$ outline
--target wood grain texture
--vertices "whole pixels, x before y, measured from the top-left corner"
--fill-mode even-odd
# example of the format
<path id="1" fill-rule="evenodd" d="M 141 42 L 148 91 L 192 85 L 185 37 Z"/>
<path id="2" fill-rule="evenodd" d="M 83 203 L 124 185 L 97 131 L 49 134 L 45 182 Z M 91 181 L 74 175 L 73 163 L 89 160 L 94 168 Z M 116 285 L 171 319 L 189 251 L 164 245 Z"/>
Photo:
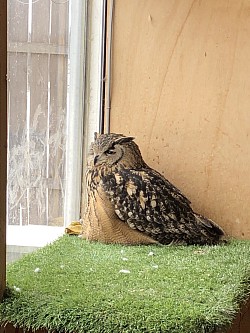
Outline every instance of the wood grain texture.
<path id="1" fill-rule="evenodd" d="M 8 3 L 8 91 L 9 137 L 9 164 L 8 187 L 9 199 L 8 204 L 9 224 L 18 225 L 36 224 L 41 225 L 63 225 L 63 202 L 64 180 L 66 112 L 67 106 L 67 64 L 68 58 L 67 54 L 68 44 L 68 2 L 59 3 L 48 0 L 40 1 L 20 3 L 13 1 Z"/>
<path id="2" fill-rule="evenodd" d="M 249 109 L 250 105 L 250 58 L 250 1 L 224 0 L 199 1 L 129 0 L 115 0 L 112 65 L 111 131 L 135 136 L 147 163 L 162 173 L 181 190 L 192 202 L 193 209 L 212 219 L 222 226 L 228 234 L 240 238 L 250 238 L 250 207 L 249 203 L 250 191 L 250 157 L 249 153 L 250 135 Z"/>
<path id="3" fill-rule="evenodd" d="M 232 326 L 227 333 L 249 333 L 250 331 L 250 297 L 244 307 L 243 305 L 239 313 L 234 321 Z"/>
<path id="4" fill-rule="evenodd" d="M 215 333 L 249 333 L 250 331 L 250 297 L 247 302 L 244 304 L 242 306 L 239 312 L 233 322 L 230 328 L 218 331 Z"/>
<path id="5" fill-rule="evenodd" d="M 0 301 L 1 299 L 5 288 L 6 280 L 6 196 L 7 174 L 7 82 L 6 78 L 7 72 L 7 1 L 3 1 L 1 5 L 0 14 L 1 29 L 0 30 L 0 158 L 0 203 Z"/>
<path id="6" fill-rule="evenodd" d="M 9 161 L 10 172 L 8 182 L 9 193 L 8 202 L 9 207 L 8 212 L 8 220 L 9 224 L 14 225 L 20 224 L 20 214 L 22 217 L 22 225 L 28 225 L 28 208 L 27 192 L 24 179 L 21 175 L 23 174 L 27 175 L 27 158 L 23 158 L 25 155 L 24 150 L 19 150 L 15 148 L 25 145 L 26 141 L 26 135 L 23 129 L 26 127 L 27 117 L 26 113 L 27 107 L 27 75 L 23 74 L 27 72 L 27 54 L 12 53 L 8 55 L 8 94 L 9 98 L 8 105 L 8 111 L 9 131 L 8 135 Z M 22 156 L 23 163 L 20 163 L 20 156 Z M 12 154 L 13 147 L 14 149 Z"/>

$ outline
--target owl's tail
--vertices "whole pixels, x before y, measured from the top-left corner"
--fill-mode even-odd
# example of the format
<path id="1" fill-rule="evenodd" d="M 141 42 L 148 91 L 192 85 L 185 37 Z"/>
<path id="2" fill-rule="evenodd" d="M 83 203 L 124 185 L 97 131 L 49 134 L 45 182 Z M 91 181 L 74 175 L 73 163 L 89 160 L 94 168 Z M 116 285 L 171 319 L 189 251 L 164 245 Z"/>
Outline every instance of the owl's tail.
<path id="1" fill-rule="evenodd" d="M 195 213 L 196 222 L 199 227 L 201 234 L 202 241 L 200 242 L 202 243 L 210 245 L 222 243 L 226 243 L 227 242 L 225 234 L 222 228 L 219 226 L 213 221 L 199 214 Z"/>

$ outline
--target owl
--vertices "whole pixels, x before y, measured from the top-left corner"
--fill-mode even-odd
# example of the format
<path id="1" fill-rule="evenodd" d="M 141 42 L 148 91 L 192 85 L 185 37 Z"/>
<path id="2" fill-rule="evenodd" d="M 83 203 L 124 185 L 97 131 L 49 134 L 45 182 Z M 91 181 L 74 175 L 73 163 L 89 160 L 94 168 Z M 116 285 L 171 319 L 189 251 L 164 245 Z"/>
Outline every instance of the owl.
<path id="1" fill-rule="evenodd" d="M 190 205 L 190 201 L 184 196 L 182 192 L 157 171 L 149 167 L 144 161 L 138 146 L 134 141 L 134 137 L 128 137 L 121 134 L 96 134 L 88 156 L 86 178 L 88 202 L 86 211 L 83 218 L 82 231 L 81 236 L 89 240 L 98 241 L 106 243 L 133 244 L 178 244 L 189 245 L 193 244 L 206 245 L 219 244 L 224 238 L 224 232 L 215 222 L 193 211 Z"/>

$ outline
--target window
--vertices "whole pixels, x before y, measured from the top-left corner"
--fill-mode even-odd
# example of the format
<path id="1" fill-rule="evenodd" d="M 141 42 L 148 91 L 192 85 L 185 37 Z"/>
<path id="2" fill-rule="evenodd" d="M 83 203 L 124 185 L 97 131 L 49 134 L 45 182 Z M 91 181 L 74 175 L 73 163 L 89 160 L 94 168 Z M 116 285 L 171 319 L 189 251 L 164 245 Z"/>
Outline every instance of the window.
<path id="1" fill-rule="evenodd" d="M 42 246 L 62 234 L 66 225 L 72 220 L 79 218 L 80 212 L 82 161 L 82 153 L 88 145 L 94 131 L 98 131 L 102 105 L 103 50 L 105 1 L 59 0 L 8 0 L 8 127 L 9 131 L 8 146 L 8 209 L 7 246 Z"/>

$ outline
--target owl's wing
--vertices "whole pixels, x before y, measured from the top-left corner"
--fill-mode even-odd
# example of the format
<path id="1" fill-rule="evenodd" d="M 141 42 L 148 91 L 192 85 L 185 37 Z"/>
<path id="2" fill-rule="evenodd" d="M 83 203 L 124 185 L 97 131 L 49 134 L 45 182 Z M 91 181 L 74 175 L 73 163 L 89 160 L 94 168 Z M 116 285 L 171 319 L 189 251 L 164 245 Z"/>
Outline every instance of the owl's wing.
<path id="1" fill-rule="evenodd" d="M 194 214 L 190 205 L 190 201 L 174 186 L 156 171 L 149 168 L 150 169 L 134 170 L 123 169 L 116 173 L 110 174 L 106 176 L 102 179 L 102 185 L 110 200 L 114 206 L 115 212 L 120 219 L 126 223 L 132 228 L 143 232 L 160 241 L 164 240 L 167 243 L 173 241 L 173 236 L 185 232 L 188 222 L 185 220 L 190 220 L 195 219 L 191 216 Z"/>

